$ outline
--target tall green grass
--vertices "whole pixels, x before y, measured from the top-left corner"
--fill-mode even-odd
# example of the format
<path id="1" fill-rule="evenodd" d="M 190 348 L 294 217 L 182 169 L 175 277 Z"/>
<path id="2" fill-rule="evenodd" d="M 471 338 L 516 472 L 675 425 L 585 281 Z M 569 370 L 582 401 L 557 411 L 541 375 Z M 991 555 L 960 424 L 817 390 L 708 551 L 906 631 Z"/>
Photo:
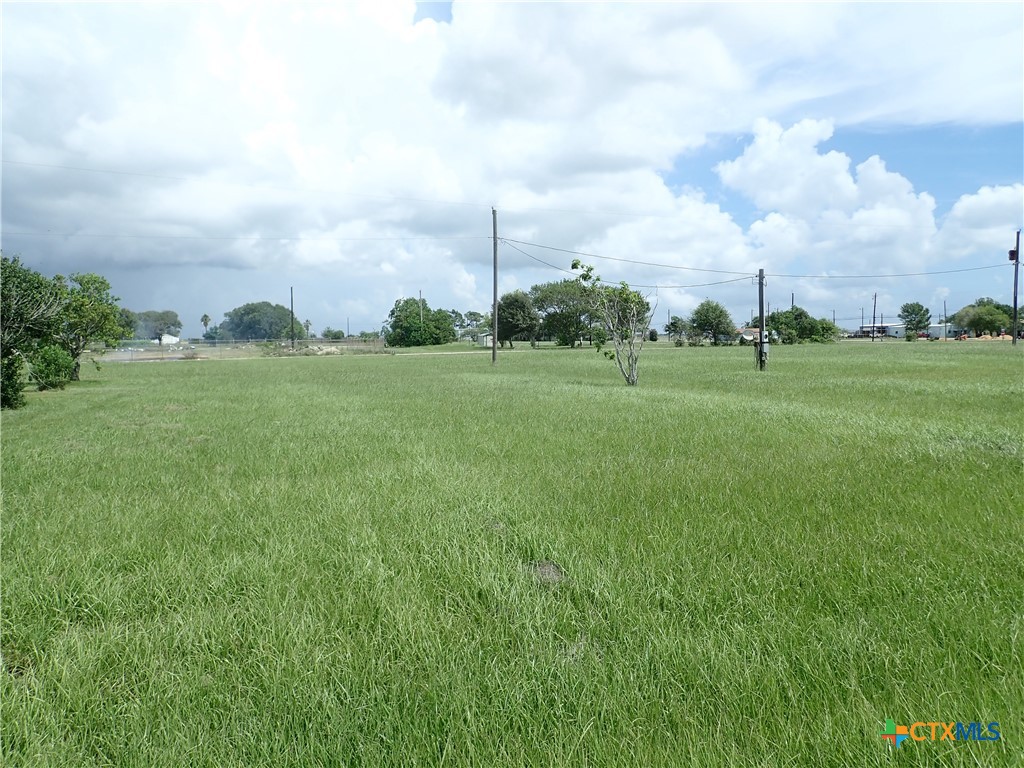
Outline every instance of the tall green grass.
<path id="1" fill-rule="evenodd" d="M 66 392 L 30 394 L 27 409 L 2 415 L 2 751 L 4 765 L 694 765 L 725 766 L 1018 765 L 1024 758 L 1024 497 L 1023 357 L 1003 344 L 888 344 L 775 349 L 768 372 L 757 373 L 750 349 L 644 348 L 639 388 L 626 388 L 612 365 L 591 351 L 514 351 L 492 368 L 488 355 L 342 357 L 109 365 Z M 906 726 L 916 721 L 999 721 L 1003 740 L 988 743 L 910 742 L 894 750 L 878 735 L 889 717 Z"/>

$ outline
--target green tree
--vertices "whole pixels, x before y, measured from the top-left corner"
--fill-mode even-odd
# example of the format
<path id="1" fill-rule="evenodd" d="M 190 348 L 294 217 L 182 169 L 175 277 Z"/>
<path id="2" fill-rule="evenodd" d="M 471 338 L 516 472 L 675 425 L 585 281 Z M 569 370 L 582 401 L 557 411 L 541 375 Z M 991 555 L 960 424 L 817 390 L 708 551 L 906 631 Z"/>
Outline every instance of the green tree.
<path id="1" fill-rule="evenodd" d="M 686 334 L 687 321 L 677 316 L 672 316 L 669 322 L 664 326 L 664 330 L 670 339 L 680 339 Z"/>
<path id="2" fill-rule="evenodd" d="M 535 285 L 531 288 L 529 294 L 535 308 L 541 315 L 540 334 L 555 338 L 557 344 L 572 347 L 585 335 L 589 327 L 588 317 L 594 310 L 592 303 L 592 296 L 578 280 L 565 280 Z"/>
<path id="3" fill-rule="evenodd" d="M 19 257 L 9 258 L 0 254 L 0 408 L 17 408 L 24 404 L 23 379 L 25 359 L 41 344 L 52 338 L 57 329 L 61 303 L 59 292 L 54 282 L 22 264 Z"/>
<path id="4" fill-rule="evenodd" d="M 1013 313 L 1013 309 L 1012 305 L 998 302 L 989 297 L 982 297 L 975 300 L 971 306 L 980 308 L 985 307 L 993 307 L 1006 315 L 1008 321 L 1006 325 L 1001 327 L 1009 328 L 1012 321 Z M 1024 330 L 1024 313 L 1018 312 L 1018 319 L 1016 331 Z"/>
<path id="5" fill-rule="evenodd" d="M 205 330 L 202 338 L 209 341 L 215 341 L 228 340 L 230 337 L 224 332 L 219 324 L 214 324 Z"/>
<path id="6" fill-rule="evenodd" d="M 466 327 L 466 321 L 464 315 L 459 311 L 455 309 L 446 310 L 451 317 L 454 329 L 461 329 Z"/>
<path id="7" fill-rule="evenodd" d="M 208 314 L 204 313 L 200 319 L 201 324 L 203 325 L 204 331 L 204 336 L 207 331 L 212 320 Z"/>
<path id="8" fill-rule="evenodd" d="M 123 337 L 129 339 L 136 338 L 136 332 L 138 324 L 138 316 L 131 310 L 121 306 L 119 310 L 121 324 L 123 329 Z"/>
<path id="9" fill-rule="evenodd" d="M 503 347 L 507 340 L 511 349 L 513 340 L 533 337 L 539 326 L 539 317 L 528 294 L 520 290 L 504 294 L 498 301 L 498 341 Z"/>
<path id="10" fill-rule="evenodd" d="M 475 311 L 469 311 L 464 314 L 465 327 L 474 328 L 480 327 L 484 320 L 484 316 L 482 313 Z"/>
<path id="11" fill-rule="evenodd" d="M 980 336 L 986 333 L 996 334 L 1000 329 L 1010 328 L 1011 318 L 994 303 L 972 304 L 959 310 L 953 318 L 953 322 L 957 326 L 974 332 L 975 336 Z"/>
<path id="12" fill-rule="evenodd" d="M 582 270 L 578 280 L 584 294 L 585 301 L 608 334 L 613 345 L 614 352 L 605 354 L 614 359 L 628 386 L 635 386 L 638 381 L 638 361 L 654 310 L 646 298 L 623 282 L 613 286 L 603 284 L 591 265 L 585 265 L 577 259 L 573 261 L 572 268 Z"/>
<path id="13" fill-rule="evenodd" d="M 225 318 L 221 324 L 221 330 L 228 338 L 241 339 L 285 339 L 291 337 L 292 327 L 292 318 L 290 310 L 283 305 L 264 302 L 249 303 L 225 313 Z M 305 339 L 305 332 L 301 324 L 294 323 L 295 337 L 299 339 Z"/>
<path id="14" fill-rule="evenodd" d="M 717 302 L 706 299 L 693 310 L 690 317 L 690 324 L 696 332 L 709 338 L 714 346 L 722 343 L 723 337 L 731 340 L 735 333 L 735 325 L 727 310 Z"/>
<path id="15" fill-rule="evenodd" d="M 916 339 L 919 333 L 928 331 L 931 321 L 930 311 L 917 301 L 903 304 L 898 315 L 905 325 L 905 335 L 907 340 L 911 341 Z"/>
<path id="16" fill-rule="evenodd" d="M 387 324 L 386 341 L 389 346 L 404 347 L 447 344 L 455 340 L 456 336 L 451 315 L 444 309 L 431 310 L 424 299 L 404 298 L 397 300 L 389 315 Z"/>
<path id="17" fill-rule="evenodd" d="M 80 374 L 80 356 L 91 343 L 101 342 L 114 347 L 125 335 L 127 330 L 124 326 L 117 297 L 110 294 L 110 283 L 102 276 L 92 273 L 73 274 L 67 281 L 62 275 L 55 276 L 54 281 L 61 299 L 61 307 L 58 328 L 54 336 L 54 342 L 67 352 L 74 362 L 71 381 L 78 381 Z"/>
<path id="18" fill-rule="evenodd" d="M 777 334 L 782 344 L 792 344 L 808 342 L 825 343 L 837 341 L 841 330 L 833 323 L 825 318 L 815 319 L 805 310 L 798 306 L 785 310 L 773 312 L 766 318 L 766 325 L 768 330 Z"/>
<path id="19" fill-rule="evenodd" d="M 69 354 L 65 350 L 53 344 L 40 347 L 31 355 L 31 379 L 36 382 L 38 391 L 50 389 L 63 389 L 71 378 L 74 367 L 74 362 Z"/>
<path id="20" fill-rule="evenodd" d="M 177 313 L 171 310 L 147 310 L 136 314 L 135 332 L 139 337 L 162 342 L 163 335 L 178 336 L 182 328 L 182 323 Z"/>

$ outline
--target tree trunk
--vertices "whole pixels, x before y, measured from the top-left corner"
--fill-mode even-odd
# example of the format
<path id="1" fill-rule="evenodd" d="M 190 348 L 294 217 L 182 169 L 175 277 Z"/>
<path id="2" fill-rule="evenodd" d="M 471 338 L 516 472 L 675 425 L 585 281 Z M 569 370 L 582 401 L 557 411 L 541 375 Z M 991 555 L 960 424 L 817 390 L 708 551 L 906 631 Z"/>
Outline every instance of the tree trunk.
<path id="1" fill-rule="evenodd" d="M 71 375 L 71 381 L 80 381 L 80 368 L 81 366 L 80 361 L 77 357 L 74 361 L 74 363 Z"/>

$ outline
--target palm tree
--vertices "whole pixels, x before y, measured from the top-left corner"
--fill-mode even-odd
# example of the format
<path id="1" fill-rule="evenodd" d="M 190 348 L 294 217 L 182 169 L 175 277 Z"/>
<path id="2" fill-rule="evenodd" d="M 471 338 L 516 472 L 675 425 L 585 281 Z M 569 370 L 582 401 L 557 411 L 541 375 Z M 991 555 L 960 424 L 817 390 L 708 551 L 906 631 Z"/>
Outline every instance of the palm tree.
<path id="1" fill-rule="evenodd" d="M 204 328 L 205 333 L 208 329 L 211 319 L 208 314 L 204 313 L 200 320 Z"/>
<path id="2" fill-rule="evenodd" d="M 303 324 L 307 337 L 310 335 L 310 331 L 312 324 L 310 320 L 308 319 L 307 318 Z"/>

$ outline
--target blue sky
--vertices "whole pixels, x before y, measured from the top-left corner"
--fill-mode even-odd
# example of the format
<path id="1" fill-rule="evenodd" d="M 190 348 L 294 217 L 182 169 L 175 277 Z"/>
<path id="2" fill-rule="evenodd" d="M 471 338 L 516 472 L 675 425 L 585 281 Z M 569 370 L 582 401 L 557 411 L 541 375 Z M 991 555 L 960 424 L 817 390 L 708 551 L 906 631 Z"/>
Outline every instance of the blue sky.
<path id="1" fill-rule="evenodd" d="M 298 314 L 321 328 L 377 329 L 397 299 L 422 293 L 431 306 L 484 311 L 491 302 L 490 206 L 498 207 L 500 235 L 521 242 L 500 248 L 502 292 L 564 277 L 573 256 L 539 246 L 589 253 L 604 278 L 653 287 L 662 314 L 685 314 L 706 296 L 722 302 L 738 320 L 747 318 L 756 290 L 745 276 L 765 267 L 769 280 L 772 303 L 796 301 L 817 316 L 853 317 L 878 292 L 880 310 L 892 317 L 903 302 L 922 301 L 937 315 L 945 300 L 952 311 L 983 295 L 1010 302 L 1013 276 L 1005 255 L 1024 216 L 1024 62 L 1016 52 L 1024 33 L 1024 8 L 1018 3 L 871 4 L 599 3 L 416 3 L 397 0 L 327 4 L 3 4 L 2 248 L 48 274 L 90 271 L 106 275 L 128 308 L 176 310 L 192 335 L 203 313 L 215 318 L 248 301 L 286 302 L 293 286 Z"/>

